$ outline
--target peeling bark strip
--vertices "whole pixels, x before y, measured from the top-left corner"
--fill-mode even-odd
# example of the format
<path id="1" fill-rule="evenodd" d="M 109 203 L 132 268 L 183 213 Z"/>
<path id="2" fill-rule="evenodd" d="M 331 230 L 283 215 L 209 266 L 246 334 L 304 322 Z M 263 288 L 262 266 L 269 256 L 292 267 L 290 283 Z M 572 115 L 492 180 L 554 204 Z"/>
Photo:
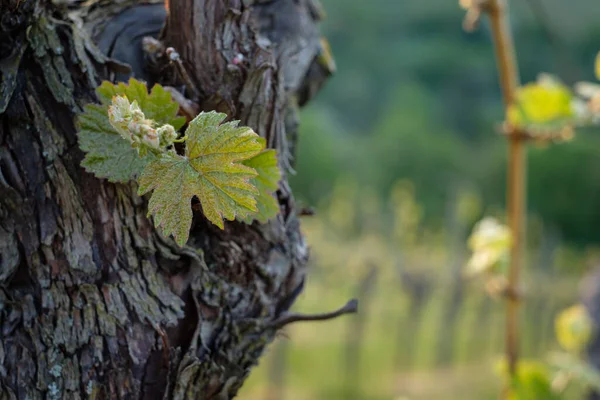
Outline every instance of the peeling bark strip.
<path id="1" fill-rule="evenodd" d="M 83 2 L 27 0 L 3 0 L 0 11 L 0 399 L 228 399 L 234 396 L 274 335 L 277 322 L 302 289 L 308 252 L 300 231 L 293 199 L 285 177 L 278 192 L 282 213 L 269 225 L 229 223 L 224 231 L 217 230 L 198 213 L 186 248 L 178 248 L 172 240 L 160 236 L 146 217 L 146 200 L 136 196 L 134 185 L 117 185 L 93 178 L 78 165 L 83 157 L 77 146 L 73 117 L 85 103 L 93 101 L 93 88 L 103 77 L 125 77 L 127 61 L 136 75 L 176 86 L 183 84 L 176 75 L 143 67 L 140 36 L 155 35 L 162 10 L 154 6 L 104 0 Z M 203 109 L 217 109 L 253 128 L 282 154 L 282 167 L 289 171 L 293 158 L 299 106 L 305 103 L 318 89 L 331 71 L 319 62 L 320 42 L 316 26 L 321 12 L 313 0 L 172 0 L 162 39 L 180 53 L 200 96 L 195 99 Z M 126 27 L 148 21 L 134 36 Z M 104 55 L 89 38 L 95 38 Z"/>

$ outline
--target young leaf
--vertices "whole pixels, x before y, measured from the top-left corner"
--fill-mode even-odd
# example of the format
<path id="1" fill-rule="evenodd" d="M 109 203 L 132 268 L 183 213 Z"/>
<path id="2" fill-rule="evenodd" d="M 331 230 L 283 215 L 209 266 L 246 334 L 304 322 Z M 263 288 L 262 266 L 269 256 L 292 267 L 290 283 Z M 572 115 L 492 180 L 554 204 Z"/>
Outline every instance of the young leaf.
<path id="1" fill-rule="evenodd" d="M 205 216 L 213 223 L 223 229 L 223 219 L 245 218 L 258 211 L 256 198 L 259 191 L 248 181 L 258 175 L 255 170 L 240 163 L 255 156 L 263 150 L 264 143 L 249 127 L 237 127 L 238 121 L 221 124 L 227 115 L 214 112 L 200 113 L 189 125 L 186 131 L 187 136 L 185 157 L 169 152 L 147 165 L 139 179 L 139 195 L 153 191 L 149 204 L 148 213 L 154 215 L 156 227 L 161 227 L 165 235 L 173 235 L 177 243 L 182 246 L 187 242 L 192 220 L 191 200 L 195 196 L 199 199 Z"/>
<path id="2" fill-rule="evenodd" d="M 278 189 L 278 183 L 281 178 L 281 174 L 277 162 L 276 151 L 271 149 L 263 151 L 254 157 L 244 162 L 243 164 L 256 170 L 259 175 L 250 181 L 257 188 L 259 192 L 257 199 L 257 206 L 258 210 L 257 214 L 242 219 L 243 222 L 250 223 L 255 219 L 263 223 L 265 223 L 279 213 L 279 204 L 273 193 Z"/>
<path id="3" fill-rule="evenodd" d="M 592 336 L 593 330 L 593 323 L 585 308 L 581 303 L 570 307 L 562 311 L 555 319 L 555 330 L 558 343 L 566 350 L 577 353 L 583 350 L 588 343 Z"/>
<path id="4" fill-rule="evenodd" d="M 160 85 L 155 84 L 149 94 L 145 83 L 130 78 L 128 84 L 120 82 L 116 85 L 109 82 L 105 81 L 95 90 L 98 97 L 103 105 L 110 105 L 114 96 L 121 95 L 125 95 L 130 102 L 136 101 L 138 105 L 147 118 L 155 121 L 159 124 L 169 124 L 174 126 L 175 130 L 179 130 L 185 123 L 185 117 L 177 117 L 179 105 L 171 99 L 171 94 Z"/>
<path id="5" fill-rule="evenodd" d="M 160 125 L 170 124 L 177 130 L 183 126 L 185 118 L 177 118 L 178 104 L 172 101 L 170 93 L 166 91 L 159 85 L 155 85 L 149 95 L 145 84 L 132 78 L 127 84 L 121 82 L 116 85 L 106 81 L 95 90 L 101 105 L 85 105 L 84 112 L 77 118 L 79 144 L 81 149 L 87 153 L 81 165 L 88 171 L 100 178 L 105 178 L 113 182 L 127 182 L 140 174 L 145 165 L 156 158 L 152 153 L 140 156 L 127 140 L 123 139 L 108 121 L 108 109 L 114 96 L 124 95 L 132 102 L 136 101 L 145 116 Z"/>
<path id="6" fill-rule="evenodd" d="M 83 113 L 78 120 L 79 147 L 87 154 L 81 164 L 87 171 L 93 173 L 96 177 L 105 178 L 112 182 L 126 182 L 136 177 L 147 163 L 156 158 L 151 152 L 141 158 L 131 144 L 121 137 L 109 123 L 107 112 L 108 106 L 100 105 L 86 105 Z"/>
<path id="7" fill-rule="evenodd" d="M 503 360 L 496 366 L 497 372 L 510 383 L 510 393 L 506 398 L 510 400 L 559 400 L 561 396 L 553 392 L 551 381 L 551 372 L 549 368 L 545 363 L 535 360 L 521 359 L 518 364 L 516 374 L 512 376 L 508 371 L 507 361 Z"/>
<path id="8" fill-rule="evenodd" d="M 573 96 L 569 88 L 554 78 L 548 75 L 542 74 L 536 82 L 530 83 L 518 89 L 514 103 L 509 107 L 507 116 L 510 123 L 515 126 L 529 128 L 534 130 L 548 128 L 557 129 L 570 123 L 574 115 Z"/>

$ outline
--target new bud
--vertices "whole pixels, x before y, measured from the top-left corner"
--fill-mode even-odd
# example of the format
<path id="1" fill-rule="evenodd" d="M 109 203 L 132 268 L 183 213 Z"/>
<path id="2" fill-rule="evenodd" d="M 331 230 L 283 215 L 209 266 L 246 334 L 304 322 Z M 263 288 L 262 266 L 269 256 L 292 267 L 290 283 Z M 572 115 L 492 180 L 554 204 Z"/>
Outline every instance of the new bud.
<path id="1" fill-rule="evenodd" d="M 165 147 L 172 145 L 177 138 L 177 133 L 172 125 L 167 124 L 157 128 L 156 132 L 160 140 L 160 146 Z"/>

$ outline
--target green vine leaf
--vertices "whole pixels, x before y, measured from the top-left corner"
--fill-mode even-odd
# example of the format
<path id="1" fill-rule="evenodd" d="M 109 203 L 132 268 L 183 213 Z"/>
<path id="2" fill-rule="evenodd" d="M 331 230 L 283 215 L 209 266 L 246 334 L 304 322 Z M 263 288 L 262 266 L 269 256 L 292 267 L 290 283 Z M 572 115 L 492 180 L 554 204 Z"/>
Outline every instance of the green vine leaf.
<path id="1" fill-rule="evenodd" d="M 199 199 L 205 216 L 214 224 L 224 229 L 223 219 L 232 220 L 236 218 L 245 219 L 258 212 L 257 203 L 258 189 L 249 181 L 259 175 L 256 170 L 241 163 L 259 154 L 264 149 L 264 142 L 249 127 L 238 127 L 238 121 L 222 123 L 227 115 L 214 112 L 202 113 L 191 121 L 186 131 L 187 138 L 185 156 L 181 156 L 172 151 L 164 154 L 147 165 L 140 176 L 138 194 L 143 195 L 153 190 L 149 203 L 148 215 L 154 215 L 155 226 L 160 227 L 165 235 L 173 235 L 177 243 L 182 247 L 187 241 L 192 221 L 191 199 L 195 196 Z"/>
<path id="2" fill-rule="evenodd" d="M 566 309 L 559 313 L 555 320 L 555 331 L 557 340 L 560 346 L 566 350 L 577 354 L 584 350 L 592 337 L 594 327 L 592 320 L 583 304 L 577 304 Z"/>
<path id="3" fill-rule="evenodd" d="M 179 105 L 172 100 L 169 92 L 159 85 L 155 85 L 149 94 L 145 83 L 132 79 L 126 84 L 122 82 L 116 85 L 106 81 L 96 89 L 96 93 L 101 103 L 84 106 L 84 111 L 77 120 L 79 145 L 86 155 L 81 165 L 89 172 L 100 178 L 106 178 L 112 182 L 126 182 L 137 177 L 148 163 L 156 160 L 156 154 L 149 153 L 140 156 L 128 141 L 124 140 L 109 122 L 108 111 L 114 96 L 126 96 L 129 101 L 136 103 L 147 118 L 160 125 L 171 124 L 176 131 L 181 128 L 185 122 L 185 117 L 177 117 Z"/>
<path id="4" fill-rule="evenodd" d="M 259 175 L 250 181 L 257 188 L 259 192 L 257 199 L 257 205 L 258 211 L 256 215 L 242 219 L 243 222 L 250 223 L 255 219 L 262 223 L 265 223 L 279 213 L 279 204 L 273 193 L 278 189 L 278 183 L 281 178 L 281 173 L 278 164 L 275 150 L 264 150 L 254 157 L 244 162 L 243 164 L 256 170 Z"/>
<path id="5" fill-rule="evenodd" d="M 568 87 L 552 76 L 547 74 L 541 74 L 536 82 L 529 83 L 521 87 L 517 91 L 515 101 L 508 109 L 507 117 L 509 122 L 514 126 L 526 128 L 534 133 L 541 131 L 550 129 L 555 130 L 572 124 L 575 113 L 573 99 L 573 95 Z"/>
<path id="6" fill-rule="evenodd" d="M 255 219 L 265 223 L 280 211 L 274 193 L 281 177 L 275 150 L 265 150 L 266 142 L 248 127 L 239 127 L 237 121 L 223 123 L 227 115 L 215 112 L 202 113 L 189 123 L 185 136 L 179 139 L 177 131 L 185 122 L 185 118 L 177 118 L 178 106 L 171 98 L 171 94 L 159 85 L 155 85 L 149 94 L 145 83 L 131 79 L 128 84 L 103 82 L 96 92 L 101 104 L 87 105 L 77 121 L 80 147 L 86 152 L 82 165 L 91 173 L 114 182 L 126 182 L 135 178 L 139 184 L 138 195 L 151 193 L 147 215 L 154 215 L 154 223 L 166 236 L 172 235 L 181 247 L 187 242 L 193 216 L 191 200 L 197 198 L 207 219 L 223 229 L 223 220 L 239 220 L 250 224 Z M 182 143 L 185 148 L 185 155 L 176 152 L 173 143 Z"/>

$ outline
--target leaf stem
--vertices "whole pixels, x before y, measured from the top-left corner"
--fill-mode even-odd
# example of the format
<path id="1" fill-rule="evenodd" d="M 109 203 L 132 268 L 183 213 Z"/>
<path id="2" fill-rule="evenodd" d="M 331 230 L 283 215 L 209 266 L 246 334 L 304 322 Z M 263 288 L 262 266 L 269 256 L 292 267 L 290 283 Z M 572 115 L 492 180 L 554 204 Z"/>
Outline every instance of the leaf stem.
<path id="1" fill-rule="evenodd" d="M 508 153 L 507 192 L 507 205 L 508 221 L 512 236 L 512 244 L 510 254 L 510 262 L 507 291 L 511 293 L 517 293 L 524 247 L 525 216 L 526 156 L 526 149 L 523 136 L 516 129 L 512 129 L 506 137 L 509 142 Z M 508 7 L 506 0 L 488 0 L 483 8 L 489 18 L 492 32 L 501 87 L 506 112 L 514 100 L 519 80 L 514 44 L 509 26 Z M 508 398 L 510 394 L 510 383 L 516 375 L 519 352 L 519 298 L 515 296 L 506 296 L 505 350 L 510 378 L 504 392 L 504 397 Z"/>
<path id="2" fill-rule="evenodd" d="M 184 136 L 178 139 L 173 140 L 173 143 L 181 143 L 185 142 L 188 138 L 187 134 L 186 136 L 185 134 Z"/>

